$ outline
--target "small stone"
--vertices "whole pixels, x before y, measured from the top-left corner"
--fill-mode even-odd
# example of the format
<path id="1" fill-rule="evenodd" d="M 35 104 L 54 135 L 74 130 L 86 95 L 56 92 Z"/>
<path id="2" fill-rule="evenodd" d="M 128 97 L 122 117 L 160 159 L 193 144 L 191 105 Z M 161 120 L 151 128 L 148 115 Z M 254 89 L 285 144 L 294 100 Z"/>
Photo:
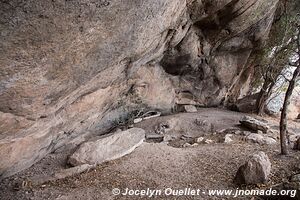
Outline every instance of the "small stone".
<path id="1" fill-rule="evenodd" d="M 197 141 L 195 142 L 200 143 L 204 141 L 204 137 L 200 137 L 195 140 Z"/>
<path id="2" fill-rule="evenodd" d="M 234 179 L 234 182 L 240 185 L 243 184 L 264 184 L 268 181 L 271 170 L 271 163 L 267 155 L 263 152 L 259 152 L 256 154 L 252 155 L 248 161 L 243 165 L 239 168 Z"/>
<path id="3" fill-rule="evenodd" d="M 195 147 L 199 145 L 198 143 L 195 143 L 190 146 Z"/>
<path id="4" fill-rule="evenodd" d="M 137 119 L 133 119 L 135 120 L 132 122 L 137 123 L 138 123 L 142 121 L 144 119 L 140 118 L 135 118 Z"/>
<path id="5" fill-rule="evenodd" d="M 184 108 L 185 111 L 189 113 L 193 113 L 197 112 L 197 108 L 193 105 L 185 105 Z"/>
<path id="6" fill-rule="evenodd" d="M 215 141 L 208 139 L 206 141 L 205 139 L 205 144 L 211 144 Z"/>
<path id="7" fill-rule="evenodd" d="M 186 143 L 182 146 L 185 148 L 191 147 L 192 145 L 188 143 Z"/>
<path id="8" fill-rule="evenodd" d="M 230 134 L 226 134 L 224 139 L 224 143 L 227 143 L 228 144 L 233 142 L 234 141 L 230 138 L 234 135 Z"/>
<path id="9" fill-rule="evenodd" d="M 263 131 L 259 130 L 257 130 L 257 134 L 261 134 L 260 135 L 264 134 Z"/>

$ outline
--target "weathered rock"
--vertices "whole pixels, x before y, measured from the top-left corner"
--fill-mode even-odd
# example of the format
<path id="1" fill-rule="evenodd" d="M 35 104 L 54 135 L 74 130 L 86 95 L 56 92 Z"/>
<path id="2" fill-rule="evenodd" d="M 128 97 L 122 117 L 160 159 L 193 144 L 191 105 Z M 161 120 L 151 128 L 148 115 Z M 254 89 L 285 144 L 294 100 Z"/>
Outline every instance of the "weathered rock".
<path id="1" fill-rule="evenodd" d="M 195 142 L 200 143 L 204 141 L 204 137 L 200 137 L 195 140 L 197 141 Z"/>
<path id="2" fill-rule="evenodd" d="M 197 112 L 197 108 L 195 106 L 191 105 L 185 105 L 184 108 L 185 111 L 189 113 L 192 113 Z"/>
<path id="3" fill-rule="evenodd" d="M 210 144 L 214 143 L 214 141 L 210 139 L 207 139 L 203 142 L 206 144 Z"/>
<path id="4" fill-rule="evenodd" d="M 230 134 L 226 134 L 224 138 L 224 143 L 227 143 L 228 144 L 233 142 L 232 138 L 230 138 L 234 135 Z"/>
<path id="5" fill-rule="evenodd" d="M 190 146 L 195 147 L 196 147 L 200 144 L 197 143 L 194 143 Z"/>
<path id="6" fill-rule="evenodd" d="M 264 134 L 264 132 L 260 130 L 257 130 L 257 134 L 261 134 L 260 135 Z"/>
<path id="7" fill-rule="evenodd" d="M 183 148 L 187 148 L 193 146 L 189 143 L 185 143 L 184 145 L 183 143 Z"/>
<path id="8" fill-rule="evenodd" d="M 118 123 L 132 117 L 132 112 L 141 108 L 169 113 L 173 110 L 178 94 L 183 94 L 181 101 L 192 100 L 198 105 L 215 106 L 224 101 L 233 101 L 247 92 L 255 65 L 247 60 L 255 58 L 255 52 L 267 37 L 272 24 L 278 0 L 239 0 L 213 1 L 155 0 L 131 1 L 127 0 L 101 1 L 88 0 L 56 1 L 24 1 L 21 5 L 18 0 L 0 1 L 0 58 L 0 122 L 1 126 L 0 143 L 0 176 L 5 177 L 27 168 L 61 146 L 86 132 L 103 134 Z"/>
<path id="9" fill-rule="evenodd" d="M 255 131 L 259 131 L 259 130 L 264 132 L 265 134 L 269 130 L 269 126 L 265 123 L 254 118 L 248 116 L 244 116 L 240 121 L 241 124 L 246 127 Z"/>
<path id="10" fill-rule="evenodd" d="M 271 163 L 267 155 L 263 152 L 259 152 L 256 154 L 252 155 L 248 161 L 243 165 L 239 168 L 234 179 L 235 183 L 240 184 L 254 184 L 265 183 L 268 181 L 271 170 Z"/>
<path id="11" fill-rule="evenodd" d="M 246 113 L 251 113 L 255 112 L 255 108 L 256 102 L 258 95 L 259 94 L 256 94 L 248 96 L 242 98 L 242 99 L 237 100 L 233 106 L 231 106 L 232 110 L 233 110 Z"/>
<path id="12" fill-rule="evenodd" d="M 76 166 L 84 164 L 90 164 L 92 165 L 101 163 L 119 158 L 130 153 L 137 147 L 142 144 L 145 138 L 145 130 L 138 128 L 134 128 L 124 131 L 120 132 L 112 134 L 113 135 L 103 137 L 98 139 L 94 141 L 89 141 L 84 143 L 70 156 L 68 161 L 71 165 Z"/>
<path id="13" fill-rule="evenodd" d="M 260 134 L 250 133 L 252 134 L 250 134 L 247 136 L 246 137 L 247 140 L 255 143 L 262 144 L 262 145 L 264 144 L 269 145 L 276 144 L 277 142 L 276 140 L 270 137 L 266 136 L 264 136 Z"/>

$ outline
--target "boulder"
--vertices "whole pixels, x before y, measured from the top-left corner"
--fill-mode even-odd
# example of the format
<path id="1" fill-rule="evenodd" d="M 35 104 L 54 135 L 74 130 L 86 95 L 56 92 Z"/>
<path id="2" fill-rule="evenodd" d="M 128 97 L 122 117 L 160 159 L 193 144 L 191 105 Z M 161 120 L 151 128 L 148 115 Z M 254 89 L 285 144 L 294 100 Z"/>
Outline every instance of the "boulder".
<path id="1" fill-rule="evenodd" d="M 69 157 L 68 161 L 72 166 L 76 166 L 84 164 L 90 164 L 92 165 L 101 163 L 119 158 L 130 153 L 137 147 L 142 144 L 145 138 L 145 130 L 138 128 L 133 128 L 125 131 L 120 132 L 112 134 L 111 135 L 99 138 L 97 140 L 89 141 L 84 143 Z"/>
<path id="2" fill-rule="evenodd" d="M 259 131 L 259 130 L 264 132 L 265 134 L 269 130 L 269 126 L 265 123 L 261 121 L 254 118 L 248 116 L 244 116 L 240 121 L 241 125 L 254 131 Z"/>
<path id="3" fill-rule="evenodd" d="M 256 143 L 260 144 L 264 144 L 269 145 L 276 144 L 277 142 L 276 140 L 270 137 L 261 135 L 261 134 L 252 133 L 250 134 L 247 136 L 246 135 L 246 140 Z"/>
<path id="4" fill-rule="evenodd" d="M 256 108 L 255 108 L 257 97 L 258 99 L 258 93 L 255 94 L 243 97 L 242 99 L 238 99 L 235 104 L 231 106 L 231 108 L 232 110 L 241 112 L 246 113 L 251 113 L 255 112 Z"/>
<path id="5" fill-rule="evenodd" d="M 250 159 L 243 165 L 239 168 L 234 179 L 234 182 L 239 185 L 244 184 L 262 184 L 267 182 L 268 181 L 271 170 L 271 163 L 267 155 L 263 152 L 258 152 L 250 157 Z"/>

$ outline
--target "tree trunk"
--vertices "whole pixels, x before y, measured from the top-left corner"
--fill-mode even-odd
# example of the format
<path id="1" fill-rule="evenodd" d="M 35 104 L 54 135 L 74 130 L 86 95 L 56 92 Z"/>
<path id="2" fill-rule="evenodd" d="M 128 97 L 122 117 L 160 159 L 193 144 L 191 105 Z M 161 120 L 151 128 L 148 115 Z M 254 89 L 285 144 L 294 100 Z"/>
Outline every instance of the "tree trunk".
<path id="1" fill-rule="evenodd" d="M 256 111 L 258 115 L 262 115 L 264 114 L 264 110 L 266 102 L 268 98 L 267 95 L 269 90 L 270 82 L 271 81 L 266 80 L 265 81 L 259 93 L 258 97 L 256 101 Z"/>
<path id="2" fill-rule="evenodd" d="M 296 83 L 296 80 L 300 73 L 300 64 L 299 64 L 296 69 L 290 82 L 286 93 L 282 110 L 281 114 L 280 127 L 280 137 L 281 149 L 281 153 L 282 155 L 286 155 L 288 154 L 287 145 L 287 115 L 288 105 L 290 104 L 290 100 Z"/>

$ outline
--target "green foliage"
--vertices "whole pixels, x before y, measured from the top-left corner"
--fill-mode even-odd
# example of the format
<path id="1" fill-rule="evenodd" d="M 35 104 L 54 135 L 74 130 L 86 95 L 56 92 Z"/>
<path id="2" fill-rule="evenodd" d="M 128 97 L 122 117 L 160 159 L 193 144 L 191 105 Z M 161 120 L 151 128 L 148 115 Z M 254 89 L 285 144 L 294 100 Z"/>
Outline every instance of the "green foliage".
<path id="1" fill-rule="evenodd" d="M 300 3 L 291 0 L 289 1 L 281 1 L 287 4 L 282 3 L 281 8 L 282 12 L 280 16 L 274 23 L 270 32 L 269 38 L 265 47 L 257 52 L 257 63 L 259 63 L 256 67 L 255 71 L 254 78 L 252 85 L 254 89 L 260 88 L 261 85 L 266 82 L 272 82 L 276 81 L 278 77 L 281 73 L 288 65 L 289 59 L 296 48 L 295 42 L 292 42 L 296 32 L 297 27 L 295 24 L 299 19 L 300 7 Z"/>

